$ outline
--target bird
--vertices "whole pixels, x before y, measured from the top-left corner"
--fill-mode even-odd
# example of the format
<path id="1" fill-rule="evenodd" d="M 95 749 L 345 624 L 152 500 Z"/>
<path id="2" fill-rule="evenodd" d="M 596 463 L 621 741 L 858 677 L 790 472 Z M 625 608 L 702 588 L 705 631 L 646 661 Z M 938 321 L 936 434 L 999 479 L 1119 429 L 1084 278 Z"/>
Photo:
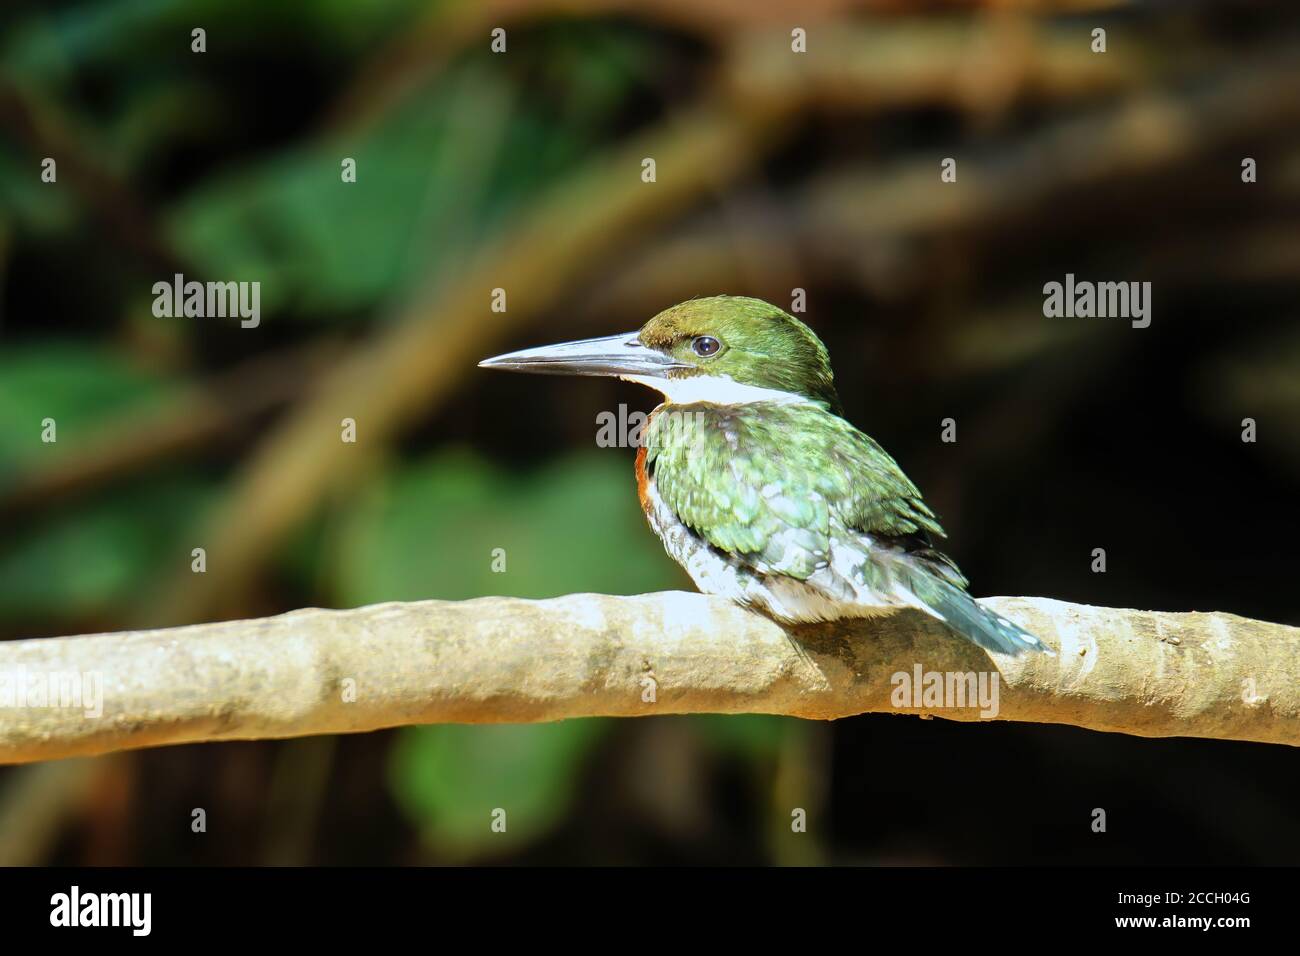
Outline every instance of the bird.
<path id="1" fill-rule="evenodd" d="M 986 651 L 1014 656 L 1030 652 L 1054 654 L 1039 638 L 973 599 L 958 564 L 935 547 L 935 539 L 946 537 L 938 518 L 894 459 L 874 440 L 844 418 L 826 347 L 808 325 L 776 306 L 757 298 L 722 295 L 691 299 L 660 312 L 634 332 L 520 350 L 482 360 L 479 367 L 530 373 L 615 377 L 654 388 L 664 397 L 641 427 L 635 463 L 638 496 L 649 525 L 703 593 L 721 595 L 788 625 L 868 617 L 899 606 L 919 609 Z"/>

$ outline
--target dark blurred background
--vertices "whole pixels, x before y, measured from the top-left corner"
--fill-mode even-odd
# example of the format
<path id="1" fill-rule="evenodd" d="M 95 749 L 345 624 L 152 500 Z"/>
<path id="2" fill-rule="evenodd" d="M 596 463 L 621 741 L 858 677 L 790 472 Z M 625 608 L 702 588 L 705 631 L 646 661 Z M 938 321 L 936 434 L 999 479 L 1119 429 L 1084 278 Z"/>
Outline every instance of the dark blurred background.
<path id="1" fill-rule="evenodd" d="M 599 412 L 653 407 L 651 393 L 617 382 L 489 375 L 475 361 L 506 349 L 633 329 L 668 304 L 718 292 L 761 296 L 785 307 L 804 289 L 808 321 L 829 346 L 847 416 L 893 452 L 943 518 L 974 591 L 1163 610 L 1213 610 L 1300 624 L 1295 508 L 1300 468 L 1300 21 L 1289 4 L 1010 2 L 973 5 L 717 0 L 498 2 L 179 0 L 7 1 L 0 15 L 0 639 L 55 636 L 394 600 L 690 588 L 638 513 L 629 450 L 596 447 Z M 589 720 L 533 726 L 411 728 L 349 737 L 187 746 L 0 770 L 0 862 L 93 864 L 404 863 L 1294 863 L 1300 860 L 1300 765 L 1289 748 L 1232 742 L 1140 739 L 1054 726 L 964 724 L 877 714 L 826 724 L 760 716 Z M 1043 317 L 1043 283 L 1079 279 L 1152 282 L 1152 323 Z M 261 321 L 154 317 L 152 285 L 173 277 L 261 283 Z M 489 833 L 488 813 L 509 801 L 510 832 Z M 790 806 L 808 809 L 808 834 L 790 834 Z M 357 420 L 357 444 L 339 442 L 340 418 Z M 506 549 L 508 573 L 491 573 L 491 549 Z M 208 572 L 190 573 L 195 546 L 207 548 Z M 194 807 L 207 809 L 208 833 L 190 832 Z M 57 445 L 39 440 L 44 418 L 57 420 Z M 957 182 L 940 183 L 943 158 L 957 159 Z M 1091 832 L 1092 808 L 1107 810 L 1108 832 Z M 57 160 L 57 182 L 41 182 L 43 158 Z M 792 29 L 806 30 L 807 53 L 791 52 Z M 642 158 L 656 159 L 656 183 L 642 182 Z M 490 310 L 492 289 L 506 289 L 507 311 Z M 1256 160 L 1258 182 L 1242 182 L 1244 158 Z"/>

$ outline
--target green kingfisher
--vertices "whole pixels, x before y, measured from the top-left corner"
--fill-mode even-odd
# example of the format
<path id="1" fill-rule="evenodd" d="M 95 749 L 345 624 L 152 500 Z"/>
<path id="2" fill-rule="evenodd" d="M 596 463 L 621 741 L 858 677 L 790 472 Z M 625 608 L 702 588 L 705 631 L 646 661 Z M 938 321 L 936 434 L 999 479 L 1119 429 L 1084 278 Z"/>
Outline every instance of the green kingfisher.
<path id="1" fill-rule="evenodd" d="M 789 624 L 864 617 L 888 607 L 909 605 L 935 617 L 983 649 L 1005 654 L 1050 650 L 1036 637 L 974 601 L 956 564 L 933 546 L 933 536 L 945 536 L 937 517 L 890 455 L 843 417 L 826 348 L 806 324 L 767 302 L 749 297 L 716 296 L 688 301 L 661 312 L 636 332 L 516 351 L 482 361 L 479 366 L 532 373 L 612 376 L 653 387 L 665 397 L 643 425 L 635 462 L 641 508 L 670 556 L 682 565 L 702 592 L 726 596 Z"/>

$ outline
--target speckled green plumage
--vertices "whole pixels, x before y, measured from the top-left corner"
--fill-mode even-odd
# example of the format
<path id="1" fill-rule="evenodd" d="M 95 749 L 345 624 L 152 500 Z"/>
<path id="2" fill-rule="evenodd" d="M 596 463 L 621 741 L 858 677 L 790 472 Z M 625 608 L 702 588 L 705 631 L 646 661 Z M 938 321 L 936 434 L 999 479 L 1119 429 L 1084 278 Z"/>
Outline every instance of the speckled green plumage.
<path id="1" fill-rule="evenodd" d="M 812 403 L 721 406 L 704 403 L 672 406 L 653 417 L 645 432 L 646 466 L 652 470 L 657 492 L 683 523 L 711 545 L 729 554 L 749 556 L 757 569 L 805 580 L 825 561 L 834 535 L 855 531 L 886 539 L 918 539 L 925 544 L 930 534 L 943 535 L 940 524 L 914 485 L 879 444 L 821 405 Z"/>

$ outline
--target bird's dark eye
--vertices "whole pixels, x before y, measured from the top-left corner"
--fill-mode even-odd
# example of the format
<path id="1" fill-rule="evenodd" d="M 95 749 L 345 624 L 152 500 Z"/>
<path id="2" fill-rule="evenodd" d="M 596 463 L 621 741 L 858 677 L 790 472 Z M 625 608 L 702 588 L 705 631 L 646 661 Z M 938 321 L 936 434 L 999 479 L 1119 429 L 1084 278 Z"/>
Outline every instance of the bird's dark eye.
<path id="1" fill-rule="evenodd" d="M 702 357 L 707 357 L 716 353 L 720 349 L 720 344 L 718 340 L 710 336 L 698 336 L 693 339 L 691 345 L 693 351 L 698 355 Z"/>

